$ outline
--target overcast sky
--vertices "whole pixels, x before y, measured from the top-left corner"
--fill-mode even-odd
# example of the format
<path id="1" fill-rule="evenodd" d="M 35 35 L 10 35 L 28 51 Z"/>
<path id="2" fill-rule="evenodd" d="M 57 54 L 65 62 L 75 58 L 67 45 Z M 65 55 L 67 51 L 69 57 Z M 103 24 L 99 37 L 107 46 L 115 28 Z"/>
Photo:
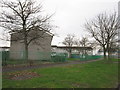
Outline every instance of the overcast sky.
<path id="1" fill-rule="evenodd" d="M 120 0 L 42 0 L 43 8 L 45 13 L 51 14 L 55 13 L 55 14 L 52 18 L 52 23 L 59 27 L 55 31 L 54 29 L 54 33 L 56 33 L 56 36 L 53 37 L 52 45 L 62 45 L 61 43 L 64 39 L 67 34 L 74 34 L 78 37 L 81 38 L 81 37 L 86 35 L 86 33 L 83 28 L 83 26 L 86 20 L 89 20 L 93 18 L 97 15 L 105 12 L 110 13 L 118 10 L 118 1 Z M 6 42 L 0 41 L 0 46 L 5 46 L 10 44 L 6 44 Z M 37 2 L 41 2 L 41 0 L 37 0 Z"/>

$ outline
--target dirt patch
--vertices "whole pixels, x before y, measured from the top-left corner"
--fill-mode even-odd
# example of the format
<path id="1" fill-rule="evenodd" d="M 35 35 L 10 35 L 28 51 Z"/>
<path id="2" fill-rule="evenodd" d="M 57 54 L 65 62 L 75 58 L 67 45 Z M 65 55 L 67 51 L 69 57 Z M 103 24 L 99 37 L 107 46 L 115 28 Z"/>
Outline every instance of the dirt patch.
<path id="1" fill-rule="evenodd" d="M 42 76 L 40 75 L 35 72 L 30 72 L 24 71 L 24 72 L 10 73 L 9 73 L 7 78 L 13 80 L 24 80 L 33 78 Z"/>

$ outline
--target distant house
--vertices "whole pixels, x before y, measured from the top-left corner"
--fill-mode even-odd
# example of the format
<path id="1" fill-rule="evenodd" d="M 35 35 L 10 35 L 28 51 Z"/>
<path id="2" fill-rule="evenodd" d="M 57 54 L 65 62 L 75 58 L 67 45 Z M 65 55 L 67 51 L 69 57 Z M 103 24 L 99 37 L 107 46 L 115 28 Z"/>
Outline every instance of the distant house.
<path id="1" fill-rule="evenodd" d="M 99 49 L 97 53 L 97 55 L 104 55 L 103 49 Z M 106 54 L 107 55 L 108 55 L 107 51 Z"/>
<path id="2" fill-rule="evenodd" d="M 1 61 L 9 59 L 9 51 L 10 47 L 4 46 L 5 47 L 0 47 L 0 60 L 3 60 Z"/>
<path id="3" fill-rule="evenodd" d="M 9 51 L 10 47 L 4 46 L 6 47 L 0 47 L 0 51 Z"/>
<path id="4" fill-rule="evenodd" d="M 72 54 L 77 54 L 82 55 L 83 54 L 82 51 L 85 50 L 87 51 L 87 54 L 92 55 L 93 53 L 93 49 L 90 47 L 82 47 L 74 46 L 70 47 L 66 46 L 60 46 L 52 45 L 52 52 L 61 53 L 65 53 L 69 54 L 67 50 L 70 49 L 72 49 Z"/>
<path id="5" fill-rule="evenodd" d="M 28 59 L 31 60 L 47 60 L 51 58 L 50 51 L 51 53 L 51 42 L 53 37 L 54 36 L 50 33 L 45 32 L 42 36 L 42 37 L 36 40 L 36 42 L 32 41 L 34 42 L 31 42 L 28 48 Z M 22 35 L 18 33 L 15 33 L 11 35 L 11 42 L 10 53 L 10 57 L 11 59 L 15 59 L 19 60 L 20 58 L 20 60 L 25 58 L 25 52 L 24 48 L 25 46 L 23 42 L 23 39 L 21 39 Z M 40 33 L 40 30 L 37 34 L 41 35 L 42 31 Z M 18 40 L 16 40 L 16 37 L 20 39 Z M 33 35 L 34 31 L 30 34 Z"/>
<path id="6" fill-rule="evenodd" d="M 52 52 L 61 53 L 66 53 L 68 52 L 64 49 L 59 48 L 62 46 L 51 45 L 53 46 L 51 46 L 52 48 Z"/>
<path id="7" fill-rule="evenodd" d="M 111 48 L 110 51 L 110 56 L 113 57 L 118 57 L 118 47 L 116 48 Z M 104 55 L 104 53 L 103 49 L 99 49 L 98 51 L 98 55 Z M 106 52 L 106 55 L 108 55 L 108 52 Z"/>

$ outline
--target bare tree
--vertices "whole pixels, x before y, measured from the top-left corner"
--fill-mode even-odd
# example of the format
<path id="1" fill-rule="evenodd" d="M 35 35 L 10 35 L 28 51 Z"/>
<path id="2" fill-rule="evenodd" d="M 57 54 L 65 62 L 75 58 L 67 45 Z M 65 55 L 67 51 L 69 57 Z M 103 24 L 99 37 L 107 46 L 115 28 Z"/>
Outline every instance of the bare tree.
<path id="1" fill-rule="evenodd" d="M 86 47 L 89 46 L 90 43 L 87 37 L 82 37 L 81 44 L 82 47 Z"/>
<path id="2" fill-rule="evenodd" d="M 0 14 L 0 27 L 4 28 L 7 32 L 13 36 L 15 37 L 13 38 L 17 41 L 21 40 L 21 43 L 24 43 L 25 54 L 26 58 L 25 58 L 27 61 L 28 57 L 28 47 L 30 44 L 32 42 L 39 39 L 39 38 L 43 38 L 44 35 L 43 34 L 47 32 L 51 32 L 50 31 L 52 27 L 50 24 L 50 20 L 52 15 L 48 16 L 50 15 L 43 16 L 42 13 L 42 5 L 40 4 L 37 5 L 33 0 L 17 0 L 13 2 L 13 1 L 8 2 L 4 1 L 1 2 L 1 8 L 3 8 L 3 10 Z M 43 33 L 39 34 L 37 33 L 41 32 Z"/>
<path id="3" fill-rule="evenodd" d="M 118 50 L 119 52 L 119 47 L 118 38 L 111 39 L 111 42 L 109 44 L 109 48 L 106 49 L 110 49 L 108 51 L 108 58 L 112 56 L 113 52 L 115 54 L 116 53 L 117 54 Z M 117 56 L 117 55 L 116 55 L 116 56 Z"/>
<path id="4" fill-rule="evenodd" d="M 79 39 L 75 39 L 74 43 L 76 46 L 81 47 L 81 40 L 78 38 Z M 77 49 L 79 56 L 82 52 L 83 53 L 81 49 Z"/>
<path id="5" fill-rule="evenodd" d="M 72 47 L 74 44 L 75 35 L 73 34 L 68 34 L 65 38 L 63 42 L 62 42 L 65 46 L 70 47 Z M 73 49 L 69 48 L 67 50 L 69 54 L 69 57 L 71 57 L 72 50 Z"/>
<path id="6" fill-rule="evenodd" d="M 84 47 L 84 49 L 82 50 L 78 50 L 80 54 L 81 51 L 83 56 L 84 55 L 87 54 L 87 50 L 85 50 L 85 47 L 89 47 L 93 44 L 91 43 L 90 42 L 87 37 L 82 37 L 81 41 L 80 39 L 75 40 L 75 45 L 79 46 L 80 47 Z"/>
<path id="7" fill-rule="evenodd" d="M 96 17 L 96 18 L 90 21 L 85 24 L 85 28 L 91 35 L 99 44 L 103 49 L 104 53 L 104 58 L 106 58 L 106 52 L 110 53 L 109 52 L 110 44 L 112 41 L 112 39 L 116 37 L 118 32 L 117 30 L 120 28 L 120 20 L 118 20 L 116 13 L 112 13 L 114 14 L 108 14 L 110 15 L 104 14 L 100 14 L 97 16 Z"/>

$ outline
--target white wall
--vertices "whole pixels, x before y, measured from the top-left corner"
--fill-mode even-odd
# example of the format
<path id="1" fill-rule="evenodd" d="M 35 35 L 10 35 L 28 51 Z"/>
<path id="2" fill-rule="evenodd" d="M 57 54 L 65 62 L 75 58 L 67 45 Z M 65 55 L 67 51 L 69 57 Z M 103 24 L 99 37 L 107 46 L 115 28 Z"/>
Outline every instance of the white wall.
<path id="1" fill-rule="evenodd" d="M 7 48 L 0 48 L 0 51 L 9 51 L 9 49 Z"/>
<path id="2" fill-rule="evenodd" d="M 3 48 L 0 48 L 0 51 L 3 51 Z"/>

